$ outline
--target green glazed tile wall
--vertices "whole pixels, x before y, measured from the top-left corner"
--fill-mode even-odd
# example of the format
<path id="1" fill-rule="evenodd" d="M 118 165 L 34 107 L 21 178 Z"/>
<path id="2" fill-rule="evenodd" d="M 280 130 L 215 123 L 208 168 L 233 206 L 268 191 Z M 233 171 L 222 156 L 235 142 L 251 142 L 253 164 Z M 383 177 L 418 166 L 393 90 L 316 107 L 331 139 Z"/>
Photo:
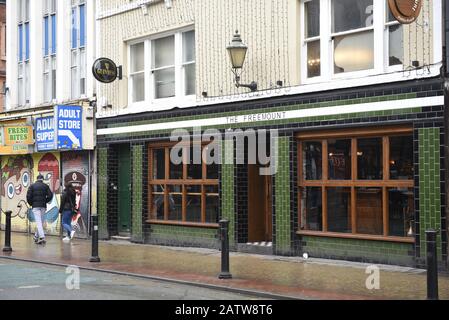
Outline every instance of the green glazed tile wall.
<path id="1" fill-rule="evenodd" d="M 289 254 L 291 251 L 291 226 L 290 215 L 291 211 L 290 204 L 290 152 L 289 137 L 279 137 L 277 140 L 278 145 L 276 149 L 277 159 L 277 172 L 275 176 L 275 249 L 277 254 L 283 254 L 281 253 Z"/>
<path id="2" fill-rule="evenodd" d="M 339 259 L 349 259 L 358 260 L 362 262 L 369 262 L 374 261 L 380 263 L 396 264 L 410 266 L 414 266 L 413 244 L 378 241 L 351 239 L 303 236 L 302 241 L 307 244 L 302 246 L 302 252 L 307 252 L 310 257 L 318 257 Z"/>
<path id="3" fill-rule="evenodd" d="M 106 239 L 109 237 L 108 232 L 107 215 L 108 203 L 107 199 L 108 193 L 108 176 L 107 172 L 108 160 L 108 148 L 99 148 L 98 151 L 98 188 L 98 207 L 99 239 Z"/>
<path id="4" fill-rule="evenodd" d="M 221 196 L 222 202 L 222 218 L 229 220 L 229 242 L 230 246 L 235 246 L 235 217 L 234 194 L 234 166 L 233 161 L 228 161 L 233 158 L 234 154 L 233 141 L 231 140 L 226 140 L 222 142 L 222 172 L 221 184 L 222 192 Z"/>
<path id="5" fill-rule="evenodd" d="M 213 248 L 219 248 L 218 233 L 218 228 L 202 228 L 171 225 L 161 225 L 153 224 L 151 227 L 151 231 L 148 238 L 148 242 L 151 243 L 168 245 L 199 246 Z"/>
<path id="6" fill-rule="evenodd" d="M 144 146 L 140 145 L 133 145 L 132 148 L 132 172 L 133 170 L 132 179 L 132 223 L 131 238 L 133 242 L 143 242 L 143 234 L 142 230 L 143 222 L 143 214 L 142 209 L 143 199 L 143 179 L 142 181 L 143 173 L 143 154 Z"/>
<path id="7" fill-rule="evenodd" d="M 419 143 L 419 178 L 420 182 L 419 191 L 419 214 L 421 257 L 425 257 L 426 248 L 425 237 L 425 231 L 429 229 L 439 229 L 441 225 L 440 174 L 440 128 L 421 128 L 418 133 Z M 441 260 L 441 237 L 438 233 L 437 240 L 437 248 L 439 260 Z"/>

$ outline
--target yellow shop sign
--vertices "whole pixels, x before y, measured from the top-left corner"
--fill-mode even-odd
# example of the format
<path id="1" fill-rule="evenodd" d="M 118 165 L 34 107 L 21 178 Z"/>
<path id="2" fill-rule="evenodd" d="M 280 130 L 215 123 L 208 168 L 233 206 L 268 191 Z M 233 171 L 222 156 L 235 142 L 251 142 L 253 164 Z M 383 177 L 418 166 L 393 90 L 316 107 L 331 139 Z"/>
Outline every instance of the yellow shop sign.
<path id="1" fill-rule="evenodd" d="M 34 143 L 33 136 L 33 126 L 11 126 L 9 127 L 3 127 L 3 141 L 5 146 L 22 145 L 30 145 Z"/>

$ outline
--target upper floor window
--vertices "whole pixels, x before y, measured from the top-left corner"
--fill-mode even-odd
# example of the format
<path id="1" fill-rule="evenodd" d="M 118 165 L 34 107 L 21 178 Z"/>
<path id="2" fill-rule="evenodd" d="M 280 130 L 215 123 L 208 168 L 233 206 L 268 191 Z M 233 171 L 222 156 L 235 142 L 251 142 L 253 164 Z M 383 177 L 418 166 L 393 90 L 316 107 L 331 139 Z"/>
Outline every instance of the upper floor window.
<path id="1" fill-rule="evenodd" d="M 75 99 L 86 94 L 86 0 L 72 0 L 72 9 L 71 13 L 72 17 L 71 28 L 71 86 L 72 98 Z"/>
<path id="2" fill-rule="evenodd" d="M 192 29 L 191 31 L 179 32 L 163 37 L 147 39 L 130 45 L 129 50 L 130 61 L 129 66 L 129 77 L 130 81 L 129 96 L 129 103 L 131 104 L 158 99 L 178 97 L 186 96 L 195 94 L 195 33 Z"/>
<path id="3" fill-rule="evenodd" d="M 29 63 L 30 59 L 30 0 L 18 0 L 17 11 L 18 35 L 18 105 L 23 106 L 30 103 L 30 67 Z"/>
<path id="4" fill-rule="evenodd" d="M 50 102 L 56 98 L 56 14 L 57 8 L 56 10 L 57 0 L 44 0 L 43 21 L 43 59 L 44 59 L 43 63 L 44 69 L 43 76 L 44 98 L 45 102 Z"/>
<path id="5" fill-rule="evenodd" d="M 394 20 L 389 11 L 387 1 L 361 0 L 304 0 L 302 4 L 303 24 L 302 29 L 303 79 L 319 78 L 324 80 L 354 72 L 375 73 L 382 73 L 397 65 L 402 66 L 403 60 L 403 30 L 401 25 Z M 383 35 L 381 42 L 380 39 L 378 35 Z"/>

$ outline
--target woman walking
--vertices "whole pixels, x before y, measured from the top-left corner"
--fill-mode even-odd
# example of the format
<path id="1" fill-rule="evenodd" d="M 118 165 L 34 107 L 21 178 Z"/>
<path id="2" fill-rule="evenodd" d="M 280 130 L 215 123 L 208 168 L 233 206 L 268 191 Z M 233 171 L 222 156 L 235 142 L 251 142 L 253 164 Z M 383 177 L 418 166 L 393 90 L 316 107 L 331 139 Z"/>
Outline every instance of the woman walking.
<path id="1" fill-rule="evenodd" d="M 61 199 L 61 203 L 59 211 L 62 215 L 62 221 L 63 229 L 67 232 L 67 236 L 63 238 L 63 242 L 68 242 L 72 239 L 75 232 L 71 227 L 71 223 L 73 215 L 76 211 L 75 202 L 76 204 L 76 193 L 71 183 L 66 184 L 64 192 Z"/>

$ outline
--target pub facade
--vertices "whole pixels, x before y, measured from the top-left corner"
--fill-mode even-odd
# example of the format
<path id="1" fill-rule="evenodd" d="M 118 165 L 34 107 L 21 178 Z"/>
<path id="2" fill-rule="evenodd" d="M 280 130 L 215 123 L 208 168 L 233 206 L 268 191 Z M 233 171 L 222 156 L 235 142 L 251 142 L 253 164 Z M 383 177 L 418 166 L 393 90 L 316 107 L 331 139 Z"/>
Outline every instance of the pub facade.
<path id="1" fill-rule="evenodd" d="M 399 24 L 389 9 L 388 1 L 352 0 L 213 1 L 207 0 L 129 2 L 101 1 L 97 20 L 100 27 L 99 56 L 107 57 L 123 67 L 123 80 L 98 85 L 97 144 L 99 229 L 101 238 L 124 237 L 138 243 L 219 248 L 218 223 L 222 218 L 229 221 L 231 250 L 277 255 L 302 256 L 413 266 L 425 265 L 425 230 L 438 229 L 438 253 L 442 268 L 447 266 L 447 239 L 444 150 L 444 97 L 440 69 L 442 64 L 441 1 L 424 1 L 417 20 L 408 24 Z M 235 77 L 226 49 L 237 29 L 248 49 L 242 72 Z M 257 82 L 257 89 L 239 84 Z"/>

